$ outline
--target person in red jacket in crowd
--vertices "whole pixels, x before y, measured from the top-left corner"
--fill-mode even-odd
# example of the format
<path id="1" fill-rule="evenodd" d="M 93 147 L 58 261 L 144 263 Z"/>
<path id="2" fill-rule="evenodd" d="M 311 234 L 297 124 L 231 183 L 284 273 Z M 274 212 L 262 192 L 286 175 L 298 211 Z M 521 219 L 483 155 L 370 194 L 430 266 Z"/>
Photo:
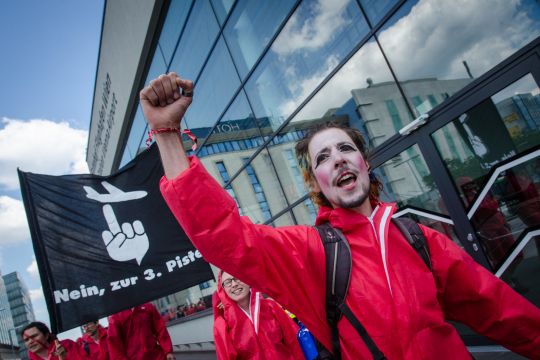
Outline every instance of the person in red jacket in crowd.
<path id="1" fill-rule="evenodd" d="M 43 359 L 52 360 L 78 360 L 82 358 L 77 345 L 74 341 L 68 339 L 64 340 L 57 340 L 44 323 L 40 322 L 31 322 L 21 330 L 21 336 L 28 350 L 28 355 L 30 360 L 39 360 Z"/>
<path id="2" fill-rule="evenodd" d="M 111 360 L 174 360 L 175 357 L 172 352 L 172 342 L 164 322 L 156 308 L 150 303 L 146 303 L 109 316 L 108 338 L 109 352 L 109 356 Z"/>
<path id="3" fill-rule="evenodd" d="M 85 359 L 94 360 L 109 360 L 108 348 L 107 329 L 101 326 L 98 321 L 91 321 L 82 325 L 84 333 L 77 341 L 77 343 L 80 347 L 80 352 Z"/>
<path id="4" fill-rule="evenodd" d="M 218 278 L 218 287 L 213 296 L 214 322 L 214 337 L 217 356 L 219 360 L 272 359 L 304 359 L 301 349 L 296 338 L 299 327 L 292 321 L 279 304 L 271 299 L 266 299 L 258 292 L 254 291 L 246 284 L 226 273 L 220 271 Z"/>
<path id="5" fill-rule="evenodd" d="M 447 237 L 433 229 L 420 225 L 428 246 L 431 260 L 431 270 L 422 260 L 391 219 L 396 209 L 396 204 L 380 202 L 378 195 L 380 184 L 370 169 L 361 132 L 351 128 L 339 128 L 331 124 L 314 130 L 295 147 L 313 199 L 320 206 L 316 224 L 329 223 L 343 233 L 349 245 L 352 259 L 350 283 L 345 302 L 351 313 L 363 325 L 373 344 L 389 359 L 470 359 L 470 355 L 456 330 L 447 320 L 462 322 L 477 332 L 526 357 L 540 358 L 540 310 L 476 262 Z M 248 217 L 240 216 L 235 201 L 204 168 L 196 157 L 187 157 L 179 133 L 180 122 L 192 100 L 194 83 L 179 78 L 174 72 L 151 81 L 140 93 L 141 104 L 150 129 L 157 142 L 165 174 L 160 183 L 161 192 L 169 207 L 188 236 L 206 260 L 268 295 L 297 316 L 327 349 L 332 349 L 331 329 L 326 319 L 325 251 L 317 230 L 309 225 L 274 227 L 252 223 Z M 339 345 L 342 359 L 370 359 L 372 352 L 347 318 L 341 317 L 337 325 Z"/>

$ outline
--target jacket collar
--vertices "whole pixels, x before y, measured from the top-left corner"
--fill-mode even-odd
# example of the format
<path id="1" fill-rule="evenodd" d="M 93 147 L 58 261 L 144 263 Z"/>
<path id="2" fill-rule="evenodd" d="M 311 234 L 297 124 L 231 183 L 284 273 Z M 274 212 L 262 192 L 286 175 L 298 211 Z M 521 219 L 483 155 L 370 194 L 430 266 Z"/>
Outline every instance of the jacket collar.
<path id="1" fill-rule="evenodd" d="M 329 208 L 325 206 L 320 206 L 316 221 L 316 225 L 318 225 L 329 222 L 332 226 L 340 229 L 345 233 L 353 231 L 370 223 L 377 225 L 381 220 L 381 215 L 385 212 L 391 216 L 385 217 L 389 222 L 391 217 L 395 212 L 397 206 L 393 203 L 385 203 L 381 202 L 375 206 L 371 215 L 367 217 L 354 211 L 354 210 L 342 208 Z"/>

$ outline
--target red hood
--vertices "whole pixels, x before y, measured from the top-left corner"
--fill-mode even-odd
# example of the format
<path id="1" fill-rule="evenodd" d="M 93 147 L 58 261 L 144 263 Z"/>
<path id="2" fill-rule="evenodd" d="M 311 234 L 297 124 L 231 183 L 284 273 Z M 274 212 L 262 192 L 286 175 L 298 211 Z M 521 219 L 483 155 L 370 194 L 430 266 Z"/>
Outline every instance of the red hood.
<path id="1" fill-rule="evenodd" d="M 212 298 L 214 313 L 214 319 L 218 316 L 223 316 L 227 322 L 232 321 L 236 322 L 238 319 L 246 316 L 242 309 L 228 296 L 222 286 L 222 272 L 220 271 L 218 278 L 217 289 Z M 255 331 L 256 333 L 258 330 L 259 318 L 259 314 L 261 295 L 260 293 L 251 289 L 250 294 L 250 314 Z M 222 308 L 217 306 L 222 303 Z"/>

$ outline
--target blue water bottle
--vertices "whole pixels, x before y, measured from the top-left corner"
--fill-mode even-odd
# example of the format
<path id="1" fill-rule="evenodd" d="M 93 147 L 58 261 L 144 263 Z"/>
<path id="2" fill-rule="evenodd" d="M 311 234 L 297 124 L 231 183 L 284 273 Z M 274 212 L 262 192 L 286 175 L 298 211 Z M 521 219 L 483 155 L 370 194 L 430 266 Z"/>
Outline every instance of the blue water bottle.
<path id="1" fill-rule="evenodd" d="M 318 352 L 316 344 L 313 336 L 305 326 L 299 321 L 297 322 L 300 328 L 297 334 L 297 338 L 303 352 L 304 356 L 307 360 L 315 360 L 318 356 Z"/>

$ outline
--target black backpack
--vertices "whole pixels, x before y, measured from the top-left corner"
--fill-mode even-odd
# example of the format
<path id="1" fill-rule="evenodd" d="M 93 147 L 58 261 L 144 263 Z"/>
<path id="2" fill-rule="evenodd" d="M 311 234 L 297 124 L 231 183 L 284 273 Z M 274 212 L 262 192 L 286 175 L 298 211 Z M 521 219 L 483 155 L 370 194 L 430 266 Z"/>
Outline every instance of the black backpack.
<path id="1" fill-rule="evenodd" d="M 333 227 L 328 223 L 316 226 L 324 246 L 326 259 L 326 316 L 332 332 L 332 339 L 333 355 L 319 343 L 319 355 L 317 359 L 322 360 L 341 359 L 339 336 L 337 325 L 342 315 L 346 317 L 359 334 L 370 351 L 374 359 L 379 360 L 387 359 L 373 341 L 363 326 L 345 303 L 345 299 L 348 291 L 352 260 L 349 244 L 341 231 Z M 428 268 L 432 270 L 430 256 L 425 237 L 417 223 L 409 218 L 393 218 L 393 223 L 398 227 L 409 243 L 421 257 Z"/>

